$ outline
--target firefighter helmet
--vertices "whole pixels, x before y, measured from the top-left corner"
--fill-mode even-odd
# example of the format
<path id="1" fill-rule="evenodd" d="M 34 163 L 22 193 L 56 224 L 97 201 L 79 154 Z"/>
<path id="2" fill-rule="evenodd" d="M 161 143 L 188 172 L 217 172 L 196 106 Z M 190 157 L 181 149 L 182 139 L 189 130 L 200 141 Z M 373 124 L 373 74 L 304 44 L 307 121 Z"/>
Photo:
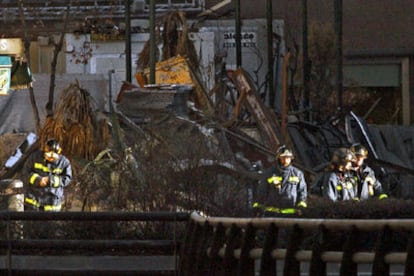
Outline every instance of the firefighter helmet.
<path id="1" fill-rule="evenodd" d="M 61 153 L 62 149 L 59 142 L 55 139 L 49 139 L 46 143 L 45 148 L 45 152 L 53 152 L 59 154 Z"/>
<path id="2" fill-rule="evenodd" d="M 360 157 L 360 156 L 366 158 L 368 155 L 368 150 L 362 145 L 358 143 L 359 144 L 353 144 L 350 148 L 350 149 L 353 153 L 355 156 Z"/>
<path id="3" fill-rule="evenodd" d="M 331 163 L 332 163 L 339 166 L 344 165 L 349 162 L 353 162 L 355 158 L 355 156 L 351 150 L 347 148 L 339 148 L 335 150 L 332 156 Z"/>
<path id="4" fill-rule="evenodd" d="M 293 158 L 294 156 L 292 150 L 290 150 L 286 145 L 282 145 L 277 149 L 276 154 L 276 156 L 277 158 L 282 157 L 289 157 Z"/>

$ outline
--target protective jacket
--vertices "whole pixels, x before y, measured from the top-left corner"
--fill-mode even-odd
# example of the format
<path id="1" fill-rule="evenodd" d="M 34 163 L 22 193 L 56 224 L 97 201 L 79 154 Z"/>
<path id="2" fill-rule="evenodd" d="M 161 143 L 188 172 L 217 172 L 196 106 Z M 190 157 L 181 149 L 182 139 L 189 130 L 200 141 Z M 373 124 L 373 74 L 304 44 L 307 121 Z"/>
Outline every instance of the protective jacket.
<path id="1" fill-rule="evenodd" d="M 258 207 L 265 211 L 283 213 L 295 213 L 295 207 L 306 207 L 307 191 L 307 185 L 302 171 L 292 165 L 285 167 L 284 166 L 272 167 L 270 171 L 264 174 L 266 178 L 259 182 L 256 193 L 255 200 L 253 207 Z"/>
<path id="2" fill-rule="evenodd" d="M 58 159 L 54 162 L 50 162 L 45 159 L 41 150 L 32 154 L 26 162 L 25 168 L 28 174 L 27 181 L 25 184 L 25 204 L 47 211 L 59 211 L 63 202 L 64 188 L 69 185 L 72 177 L 72 171 L 70 162 L 64 155 L 60 155 Z M 49 176 L 49 184 L 44 187 L 39 186 L 40 179 L 45 176 Z"/>
<path id="3" fill-rule="evenodd" d="M 357 195 L 360 200 L 365 200 L 373 197 L 377 197 L 381 199 L 388 197 L 383 191 L 381 183 L 376 177 L 373 169 L 367 165 L 363 164 L 362 166 L 352 172 L 353 176 L 355 180 L 358 184 Z"/>
<path id="4" fill-rule="evenodd" d="M 333 201 L 357 200 L 357 183 L 351 174 L 338 171 L 334 170 L 328 174 L 322 187 L 322 193 L 323 197 L 327 198 Z"/>

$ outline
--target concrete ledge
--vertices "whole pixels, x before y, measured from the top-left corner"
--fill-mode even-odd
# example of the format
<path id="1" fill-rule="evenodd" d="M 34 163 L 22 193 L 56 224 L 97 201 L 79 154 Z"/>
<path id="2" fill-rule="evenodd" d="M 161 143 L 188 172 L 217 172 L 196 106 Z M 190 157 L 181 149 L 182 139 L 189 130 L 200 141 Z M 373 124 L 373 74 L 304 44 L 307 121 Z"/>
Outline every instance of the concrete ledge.
<path id="1" fill-rule="evenodd" d="M 47 256 L 19 255 L 11 255 L 11 270 L 40 271 L 81 271 L 112 271 L 139 272 L 146 271 L 150 272 L 171 271 L 175 271 L 178 260 L 178 257 L 172 256 L 78 256 Z M 0 256 L 0 269 L 5 270 L 9 269 L 9 260 L 7 256 Z"/>

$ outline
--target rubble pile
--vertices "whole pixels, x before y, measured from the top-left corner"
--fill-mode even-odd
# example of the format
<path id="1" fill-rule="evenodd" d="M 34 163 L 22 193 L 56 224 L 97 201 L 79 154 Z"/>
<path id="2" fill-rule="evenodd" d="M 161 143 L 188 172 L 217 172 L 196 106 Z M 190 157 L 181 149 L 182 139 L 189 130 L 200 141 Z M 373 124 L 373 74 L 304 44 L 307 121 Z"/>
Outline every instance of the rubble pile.
<path id="1" fill-rule="evenodd" d="M 354 143 L 364 144 L 370 152 L 370 165 L 375 169 L 388 193 L 395 198 L 414 198 L 414 152 L 413 128 L 400 129 L 369 125 L 351 110 L 339 110 L 317 121 L 307 121 L 293 111 L 289 111 L 285 102 L 281 103 L 280 113 L 268 106 L 249 75 L 242 67 L 228 72 L 224 63 L 216 81 L 216 86 L 210 91 L 206 91 L 199 74 L 196 54 L 187 36 L 188 32 L 184 15 L 178 12 L 169 15 L 157 24 L 157 45 L 162 45 L 163 50 L 155 56 L 160 60 L 155 67 L 156 83 L 148 83 L 150 73 L 149 62 L 149 42 L 139 55 L 136 78 L 139 86 L 124 82 L 107 118 L 99 118 L 90 107 L 70 98 L 70 93 L 60 102 L 57 114 L 60 121 L 54 124 L 46 122 L 43 134 L 55 136 L 64 142 L 62 147 L 68 151 L 76 172 L 74 181 L 67 193 L 66 208 L 72 210 L 118 210 L 139 211 L 168 210 L 172 211 L 199 210 L 212 215 L 227 216 L 244 216 L 249 215 L 253 190 L 263 171 L 275 161 L 275 151 L 282 143 L 287 145 L 295 151 L 295 165 L 303 170 L 308 184 L 328 165 L 332 152 L 339 147 L 347 147 Z M 79 86 L 75 90 L 83 91 Z"/>
<path id="2" fill-rule="evenodd" d="M 369 125 L 351 110 L 341 111 L 322 122 L 310 122 L 301 120 L 297 117 L 278 114 L 264 103 L 258 94 L 247 73 L 240 69 L 233 72 L 231 77 L 232 89 L 216 90 L 209 94 L 209 101 L 197 101 L 197 93 L 187 89 L 189 95 L 185 97 L 185 107 L 177 105 L 181 96 L 180 84 L 174 85 L 155 85 L 140 87 L 131 86 L 121 91 L 122 97 L 117 106 L 117 112 L 122 124 L 143 138 L 133 152 L 140 152 L 137 157 L 138 163 L 143 175 L 151 176 L 165 174 L 161 179 L 149 181 L 156 183 L 168 183 L 164 191 L 173 186 L 174 192 L 164 198 L 173 198 L 174 206 L 186 209 L 199 209 L 213 214 L 239 216 L 249 215 L 249 206 L 252 192 L 264 168 L 268 168 L 274 160 L 275 149 L 282 144 L 287 144 L 294 149 L 296 156 L 295 165 L 303 169 L 309 185 L 319 172 L 323 171 L 329 163 L 332 152 L 337 148 L 357 143 L 365 144 L 372 155 L 370 163 L 376 170 L 389 194 L 397 198 L 405 198 L 401 193 L 401 187 L 405 185 L 406 190 L 413 172 L 411 160 L 405 162 L 399 158 L 387 159 L 388 150 L 385 141 L 376 139 L 371 133 L 378 131 L 377 127 Z M 284 125 L 282 118 L 290 118 Z M 214 109 L 213 114 L 204 111 Z M 233 101 L 228 101 L 231 92 Z M 311 195 L 310 202 L 315 199 Z M 212 105 L 205 106 L 205 102 Z"/>

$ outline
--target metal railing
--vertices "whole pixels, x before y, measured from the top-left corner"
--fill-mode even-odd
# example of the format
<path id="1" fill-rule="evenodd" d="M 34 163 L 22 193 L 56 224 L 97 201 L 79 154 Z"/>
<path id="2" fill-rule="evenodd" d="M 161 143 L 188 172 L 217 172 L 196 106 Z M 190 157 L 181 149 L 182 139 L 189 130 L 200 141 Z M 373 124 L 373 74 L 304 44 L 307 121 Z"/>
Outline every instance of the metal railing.
<path id="1" fill-rule="evenodd" d="M 0 225 L 6 227 L 0 228 L 4 234 L 0 239 L 0 264 L 0 271 L 7 272 L 9 276 L 22 271 L 28 273 L 41 271 L 47 273 L 54 272 L 58 273 L 69 272 L 101 272 L 106 273 L 110 272 L 125 273 L 149 272 L 156 276 L 155 272 L 172 275 L 176 274 L 178 262 L 178 252 L 182 241 L 174 237 L 180 236 L 176 233 L 172 233 L 174 238 L 158 240 L 152 239 L 138 234 L 132 237 L 125 237 L 119 238 L 114 234 L 98 235 L 94 236 L 94 233 L 86 233 L 86 238 L 82 230 L 87 228 L 87 223 L 111 222 L 115 223 L 128 222 L 157 223 L 172 223 L 171 232 L 176 231 L 175 223 L 184 223 L 183 230 L 189 219 L 190 213 L 152 212 L 20 212 L 0 211 Z M 70 234 L 68 240 L 66 233 L 50 236 L 48 235 L 60 226 L 54 223 L 79 222 L 80 236 L 74 238 L 71 229 L 67 229 Z M 41 223 L 41 233 L 47 233 L 42 237 L 38 237 L 36 232 L 31 231 L 36 221 Z M 160 264 L 160 260 L 164 260 L 164 265 Z M 33 234 L 27 236 L 28 231 Z M 128 261 L 129 265 L 125 265 Z"/>
<path id="2" fill-rule="evenodd" d="M 96 272 L 121 274 L 150 273 L 154 275 L 175 275 L 178 270 L 178 256 L 183 236 L 191 213 L 181 212 L 126 212 L 122 211 L 114 212 L 44 212 L 24 211 L 24 205 L 23 182 L 17 179 L 2 179 L 0 183 L 0 210 L 5 210 L 0 212 L 0 273 L 8 272 L 10 276 L 20 272 L 28 274 L 35 273 L 83 273 Z"/>
<path id="3" fill-rule="evenodd" d="M 0 271 L 8 271 L 10 276 L 16 271 L 68 271 L 73 272 L 98 270 L 136 273 L 151 269 L 151 275 L 155 275 L 153 269 L 163 265 L 163 276 L 166 271 L 174 275 L 325 275 L 329 274 L 328 268 L 329 264 L 336 264 L 335 275 L 358 275 L 361 271 L 361 266 L 368 265 L 370 275 L 391 275 L 396 267 L 400 275 L 414 275 L 414 219 L 335 219 L 277 218 L 245 218 L 211 217 L 202 216 L 197 213 L 145 212 L 22 212 L 21 191 L 21 182 L 12 182 L 5 186 L 2 194 L 9 198 L 8 204 L 9 211 L 0 211 L 0 254 Z M 77 237 L 62 235 L 37 237 L 28 235 L 35 222 L 40 222 L 47 233 L 50 228 L 48 223 L 80 223 L 80 230 L 88 229 L 88 223 L 99 222 L 116 223 L 115 231 L 121 229 L 126 222 L 139 223 L 172 223 L 174 228 L 167 228 L 174 238 L 157 240 L 146 237 L 144 231 L 132 237 L 119 237 L 110 232 L 112 228 L 102 233 L 91 233 L 85 236 L 83 232 Z M 88 264 L 88 256 L 80 256 L 79 252 L 89 251 L 92 256 L 98 256 L 112 250 L 121 251 L 127 257 L 146 256 L 148 252 L 157 252 L 152 260 L 135 258 L 121 258 L 92 260 Z M 69 266 L 53 265 L 56 255 L 63 255 L 57 262 L 70 259 Z M 42 263 L 36 267 L 26 265 L 34 260 Z M 53 258 L 47 258 L 48 250 L 53 251 Z M 76 263 L 70 256 L 82 258 Z M 42 251 L 40 260 L 35 258 L 37 253 Z M 134 264 L 129 269 L 125 259 Z"/>
<path id="4" fill-rule="evenodd" d="M 414 219 L 386 219 L 382 220 L 334 219 L 261 218 L 239 218 L 204 217 L 193 212 L 180 257 L 180 275 L 278 275 L 328 275 L 327 266 L 331 263 L 338 264 L 334 275 L 358 275 L 360 266 L 368 263 L 369 275 L 392 275 L 391 266 L 397 265 L 399 269 L 399 275 L 414 275 L 414 236 L 412 232 L 414 228 Z M 399 239 L 401 243 L 397 247 L 395 240 Z"/>

